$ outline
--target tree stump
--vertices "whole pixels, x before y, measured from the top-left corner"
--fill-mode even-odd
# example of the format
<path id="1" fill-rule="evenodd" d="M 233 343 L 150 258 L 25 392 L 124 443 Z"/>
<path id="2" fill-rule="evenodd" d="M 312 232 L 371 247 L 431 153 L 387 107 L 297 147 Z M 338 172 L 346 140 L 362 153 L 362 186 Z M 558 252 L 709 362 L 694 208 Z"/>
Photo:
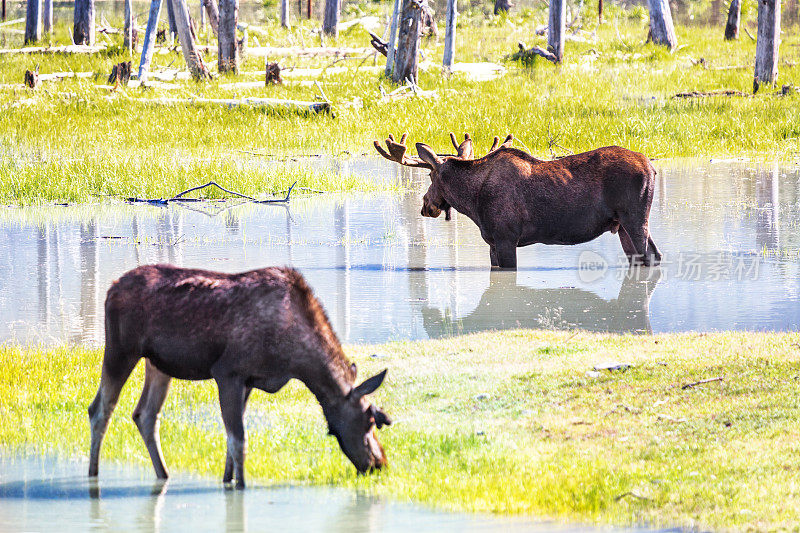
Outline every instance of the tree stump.
<path id="1" fill-rule="evenodd" d="M 677 41 L 668 0 L 648 0 L 648 4 L 650 16 L 650 38 L 655 44 L 667 46 L 671 51 L 677 47 Z"/>
<path id="2" fill-rule="evenodd" d="M 548 50 L 556 57 L 557 63 L 563 60 L 566 26 L 566 4 L 565 0 L 550 0 L 549 8 L 548 31 Z"/>
<path id="3" fill-rule="evenodd" d="M 399 34 L 394 68 L 392 77 L 393 81 L 401 83 L 408 80 L 416 84 L 418 68 L 418 55 L 420 39 L 420 30 L 422 14 L 422 7 L 427 0 L 403 0 L 399 23 Z"/>
<path id="4" fill-rule="evenodd" d="M 122 85 L 126 85 L 130 82 L 132 62 L 130 61 L 115 64 L 107 80 L 107 84 L 117 86 Z"/>
<path id="5" fill-rule="evenodd" d="M 759 0 L 758 7 L 758 31 L 757 36 L 755 70 L 753 92 L 757 92 L 761 84 L 774 85 L 777 78 L 780 35 L 780 0 Z"/>
<path id="6" fill-rule="evenodd" d="M 729 7 L 727 21 L 725 29 L 724 38 L 726 40 L 734 40 L 739 38 L 739 28 L 741 12 L 741 0 L 732 0 Z"/>
<path id="7" fill-rule="evenodd" d="M 38 66 L 35 71 L 26 70 L 24 78 L 24 84 L 31 89 L 35 89 L 39 84 Z"/>
<path id="8" fill-rule="evenodd" d="M 280 65 L 276 62 L 272 62 L 266 61 L 265 70 L 266 74 L 265 79 L 265 86 L 269 86 L 271 84 L 282 84 L 282 79 L 280 73 Z"/>

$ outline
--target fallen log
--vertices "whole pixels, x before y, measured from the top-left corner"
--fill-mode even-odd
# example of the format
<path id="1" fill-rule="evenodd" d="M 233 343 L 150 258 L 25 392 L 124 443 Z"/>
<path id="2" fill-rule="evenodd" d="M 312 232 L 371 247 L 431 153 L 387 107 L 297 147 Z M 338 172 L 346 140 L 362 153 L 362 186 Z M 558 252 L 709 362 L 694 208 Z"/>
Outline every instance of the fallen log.
<path id="1" fill-rule="evenodd" d="M 239 107 L 247 107 L 263 109 L 284 109 L 290 111 L 305 113 L 332 113 L 332 109 L 329 102 L 311 102 L 292 100 L 268 98 L 259 98 L 251 97 L 239 99 L 213 99 L 196 97 L 194 98 L 176 98 L 142 99 L 141 102 L 165 105 L 218 105 L 231 109 Z"/>
<path id="2" fill-rule="evenodd" d="M 525 43 L 519 42 L 518 44 L 519 50 L 509 56 L 511 60 L 520 61 L 526 66 L 532 64 L 536 56 L 541 57 L 555 64 L 559 62 L 558 57 L 554 54 L 537 46 L 535 46 L 527 49 Z"/>
<path id="3" fill-rule="evenodd" d="M 44 54 L 92 54 L 100 52 L 106 49 L 106 45 L 98 45 L 94 46 L 86 45 L 61 45 L 63 46 L 45 47 L 27 47 L 15 49 L 0 49 L 0 55 L 31 54 L 39 53 Z"/>
<path id="4" fill-rule="evenodd" d="M 95 72 L 55 72 L 57 73 L 39 74 L 39 82 L 50 81 L 58 81 L 67 78 L 90 78 L 95 76 Z"/>
<path id="5" fill-rule="evenodd" d="M 0 27 L 4 27 L 23 23 L 27 20 L 24 18 L 17 18 L 19 19 L 15 19 L 8 21 L 0 23 Z"/>
<path id="6" fill-rule="evenodd" d="M 688 98 L 711 97 L 721 96 L 726 97 L 752 97 L 751 94 L 740 91 L 728 89 L 721 89 L 723 90 L 707 91 L 696 91 L 684 92 L 675 94 L 672 98 Z"/>
<path id="7" fill-rule="evenodd" d="M 326 47 L 268 47 L 248 47 L 247 52 L 248 56 L 264 57 L 311 57 L 322 56 L 341 57 L 362 56 L 373 52 L 371 48 Z M 216 53 L 216 46 L 196 46 L 199 51 Z"/>

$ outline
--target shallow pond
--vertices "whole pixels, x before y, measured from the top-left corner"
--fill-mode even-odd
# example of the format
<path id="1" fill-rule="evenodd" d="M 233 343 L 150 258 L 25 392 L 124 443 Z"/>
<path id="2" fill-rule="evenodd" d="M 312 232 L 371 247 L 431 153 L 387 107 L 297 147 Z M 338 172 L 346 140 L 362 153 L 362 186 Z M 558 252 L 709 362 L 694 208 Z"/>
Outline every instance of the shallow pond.
<path id="1" fill-rule="evenodd" d="M 302 531 L 348 532 L 429 531 L 523 531 L 540 532 L 601 531 L 597 529 L 477 515 L 436 512 L 417 506 L 389 502 L 380 498 L 342 489 L 298 487 L 266 487 L 251 484 L 245 491 L 227 490 L 218 482 L 204 478 L 176 475 L 166 483 L 155 480 L 149 470 L 106 464 L 98 479 L 91 480 L 85 476 L 86 462 L 7 456 L 0 455 L 0 532 L 60 531 L 224 531 L 231 532 L 283 530 Z M 647 531 L 642 528 L 613 531 Z"/>
<path id="2" fill-rule="evenodd" d="M 336 331 L 346 343 L 431 338 L 476 331 L 522 327 L 624 332 L 658 332 L 700 330 L 800 330 L 800 170 L 797 166 L 739 162 L 655 161 L 658 182 L 651 217 L 651 234 L 666 258 L 661 268 L 628 271 L 617 236 L 609 234 L 584 245 L 567 247 L 536 245 L 519 249 L 519 272 L 491 272 L 487 248 L 472 221 L 455 213 L 453 221 L 422 218 L 419 213 L 427 178 L 373 158 L 355 158 L 335 164 L 339 170 L 407 184 L 407 193 L 323 195 L 293 199 L 289 207 L 218 203 L 158 206 L 117 203 L 62 207 L 0 208 L 0 341 L 101 344 L 103 336 L 103 298 L 112 280 L 139 264 L 161 262 L 233 272 L 271 265 L 291 264 L 304 273 L 327 309 Z"/>

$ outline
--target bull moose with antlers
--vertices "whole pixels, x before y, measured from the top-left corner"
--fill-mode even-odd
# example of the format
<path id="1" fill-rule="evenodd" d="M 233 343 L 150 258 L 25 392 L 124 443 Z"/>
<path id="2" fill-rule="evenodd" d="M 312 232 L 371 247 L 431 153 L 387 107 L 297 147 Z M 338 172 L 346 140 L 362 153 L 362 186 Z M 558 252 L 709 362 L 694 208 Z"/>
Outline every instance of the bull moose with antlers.
<path id="1" fill-rule="evenodd" d="M 336 437 L 341 448 L 360 473 L 383 467 L 387 461 L 374 429 L 391 424 L 387 415 L 364 397 L 379 388 L 386 374 L 386 370 L 355 386 L 356 366 L 347 360 L 323 309 L 301 275 L 291 268 L 268 268 L 236 274 L 187 269 L 166 265 L 145 265 L 126 273 L 109 288 L 105 305 L 106 342 L 99 389 L 88 411 L 91 425 L 90 476 L 97 476 L 101 443 L 122 388 L 140 358 L 146 358 L 144 387 L 133 416 L 159 478 L 167 478 L 158 436 L 158 419 L 172 378 L 191 380 L 215 379 L 218 389 L 223 422 L 227 433 L 227 450 L 223 482 L 231 482 L 235 475 L 236 487 L 244 487 L 244 436 L 243 413 L 252 388 L 275 394 L 293 377 L 304 383 L 318 399 L 332 435 Z"/>
<path id="2" fill-rule="evenodd" d="M 386 140 L 386 149 L 376 140 L 375 147 L 382 156 L 401 165 L 429 169 L 431 183 L 423 199 L 422 216 L 437 217 L 444 211 L 448 220 L 451 207 L 470 218 L 479 228 L 483 239 L 489 244 L 491 265 L 495 267 L 515 269 L 517 265 L 516 248 L 536 243 L 565 245 L 588 242 L 608 231 L 618 233 L 623 250 L 632 264 L 656 265 L 662 258 L 649 232 L 648 219 L 653 196 L 655 170 L 645 155 L 616 146 L 605 147 L 551 161 L 542 161 L 512 146 L 514 137 L 510 134 L 502 144 L 497 136 L 488 154 L 474 160 L 473 142 L 468 134 L 460 145 L 451 132 L 451 140 L 457 151 L 456 155 L 439 155 L 425 143 L 416 143 L 418 156 L 406 156 L 405 133 L 398 143 L 391 134 Z"/>

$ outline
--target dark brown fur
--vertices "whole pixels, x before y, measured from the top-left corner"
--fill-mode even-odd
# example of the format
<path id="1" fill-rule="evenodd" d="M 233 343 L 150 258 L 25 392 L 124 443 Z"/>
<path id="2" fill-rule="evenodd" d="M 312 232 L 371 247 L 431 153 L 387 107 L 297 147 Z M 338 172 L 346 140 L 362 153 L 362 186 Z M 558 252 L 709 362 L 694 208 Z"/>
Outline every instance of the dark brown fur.
<path id="1" fill-rule="evenodd" d="M 381 154 L 403 164 L 431 169 L 431 184 L 424 197 L 421 215 L 433 217 L 452 208 L 468 217 L 478 225 L 483 238 L 490 246 L 491 265 L 503 268 L 516 268 L 516 248 L 536 243 L 551 244 L 578 244 L 592 240 L 607 231 L 618 232 L 623 249 L 632 263 L 640 261 L 646 265 L 658 264 L 661 256 L 649 233 L 648 220 L 653 195 L 655 170 L 644 155 L 614 145 L 552 161 L 541 161 L 523 151 L 510 146 L 511 137 L 502 145 L 480 159 L 471 159 L 471 141 L 468 137 L 460 146 L 457 155 L 440 157 L 427 145 L 417 142 L 418 159 L 405 156 L 404 136 L 398 144 L 391 136 L 387 141 L 388 153 L 377 145 Z"/>
<path id="2" fill-rule="evenodd" d="M 89 476 L 97 475 L 100 445 L 121 388 L 140 358 L 146 358 L 144 390 L 133 416 L 148 449 L 158 478 L 167 478 L 158 440 L 157 421 L 171 378 L 194 380 L 213 379 L 217 382 L 228 441 L 224 482 L 229 482 L 236 475 L 237 486 L 244 486 L 244 429 L 242 419 L 247 399 L 253 387 L 274 394 L 293 378 L 299 379 L 316 395 L 331 430 L 343 450 L 360 472 L 382 467 L 386 460 L 373 428 L 391 423 L 387 416 L 363 397 L 380 386 L 386 371 L 355 387 L 356 367 L 348 361 L 321 305 L 300 273 L 290 268 L 269 268 L 234 274 L 180 268 L 168 265 L 146 265 L 126 273 L 109 288 L 105 307 L 106 343 L 100 388 L 89 410 L 92 432 Z"/>

